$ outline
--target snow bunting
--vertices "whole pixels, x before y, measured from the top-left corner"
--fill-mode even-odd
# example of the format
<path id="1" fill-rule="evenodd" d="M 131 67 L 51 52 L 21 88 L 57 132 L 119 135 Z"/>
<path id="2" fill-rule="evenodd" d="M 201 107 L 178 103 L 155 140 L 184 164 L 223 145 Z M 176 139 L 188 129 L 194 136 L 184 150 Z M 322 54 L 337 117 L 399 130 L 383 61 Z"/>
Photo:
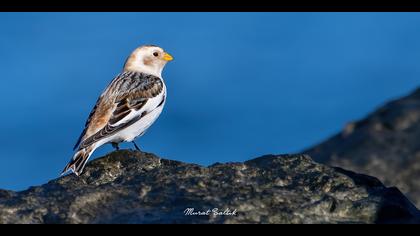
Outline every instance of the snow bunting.
<path id="1" fill-rule="evenodd" d="M 159 116 L 164 106 L 166 98 L 166 88 L 163 80 L 161 76 L 162 71 L 167 62 L 173 60 L 172 56 L 159 47 L 150 45 L 140 47 L 133 51 L 126 61 L 122 72 L 114 78 L 98 99 L 86 122 L 85 127 L 73 149 L 77 151 L 64 169 L 62 174 L 66 173 L 70 170 L 77 175 L 81 174 L 91 154 L 99 147 L 104 144 L 111 143 L 117 150 L 119 142 L 132 142 L 139 151 L 138 147 L 133 140 L 137 137 L 143 135 L 145 132 Z"/>

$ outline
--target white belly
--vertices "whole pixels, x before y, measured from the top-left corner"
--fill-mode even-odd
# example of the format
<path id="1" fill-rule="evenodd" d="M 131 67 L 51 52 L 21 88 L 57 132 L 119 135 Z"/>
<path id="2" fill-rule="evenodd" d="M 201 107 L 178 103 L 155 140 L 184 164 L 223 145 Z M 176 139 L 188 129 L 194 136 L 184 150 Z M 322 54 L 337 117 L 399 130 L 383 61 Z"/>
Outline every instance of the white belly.
<path id="1" fill-rule="evenodd" d="M 155 109 L 146 115 L 138 121 L 132 125 L 122 130 L 115 135 L 116 140 L 126 141 L 128 142 L 133 141 L 136 137 L 140 136 L 145 133 L 148 128 L 152 125 L 162 112 L 164 104 L 161 105 L 161 106 Z"/>
<path id="2" fill-rule="evenodd" d="M 158 118 L 162 111 L 166 101 L 166 90 L 165 85 L 162 93 L 154 98 L 149 99 L 145 105 L 140 110 L 135 112 L 132 112 L 120 122 L 125 122 L 133 117 L 143 113 L 145 111 L 148 113 L 138 121 L 131 125 L 119 131 L 113 135 L 108 137 L 101 140 L 96 143 L 94 149 L 104 144 L 114 142 L 118 143 L 124 141 L 129 142 L 133 141 L 136 137 L 143 135 L 146 131 L 155 121 Z M 164 97 L 165 97 L 164 103 L 158 106 Z M 119 121 L 116 125 L 118 125 Z"/>

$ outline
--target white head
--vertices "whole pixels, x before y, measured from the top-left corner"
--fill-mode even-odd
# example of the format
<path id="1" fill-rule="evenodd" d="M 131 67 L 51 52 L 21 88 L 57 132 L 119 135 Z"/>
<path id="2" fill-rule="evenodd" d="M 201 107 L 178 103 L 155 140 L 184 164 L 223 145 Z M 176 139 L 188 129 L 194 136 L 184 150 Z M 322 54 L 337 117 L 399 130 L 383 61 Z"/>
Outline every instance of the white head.
<path id="1" fill-rule="evenodd" d="M 156 46 L 150 45 L 145 45 L 147 46 L 142 46 L 134 50 L 128 58 L 124 66 L 124 71 L 132 71 L 141 72 L 154 75 L 160 77 L 163 69 L 167 62 L 173 60 L 173 57 L 169 54 L 165 52 L 162 48 Z"/>

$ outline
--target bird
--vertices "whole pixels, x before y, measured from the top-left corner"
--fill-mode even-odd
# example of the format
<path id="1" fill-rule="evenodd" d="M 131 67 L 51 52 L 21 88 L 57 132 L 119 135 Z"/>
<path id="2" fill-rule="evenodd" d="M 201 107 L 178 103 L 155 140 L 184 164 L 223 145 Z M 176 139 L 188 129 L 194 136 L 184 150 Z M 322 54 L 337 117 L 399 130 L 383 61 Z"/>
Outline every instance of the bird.
<path id="1" fill-rule="evenodd" d="M 82 174 L 84 168 L 88 160 L 94 151 L 99 147 L 105 144 L 111 144 L 118 151 L 120 142 L 132 142 L 137 150 L 141 150 L 134 141 L 137 137 L 142 136 L 150 126 L 154 123 L 161 113 L 165 104 L 167 92 L 165 84 L 161 74 L 167 62 L 174 60 L 172 56 L 160 47 L 153 45 L 145 45 L 137 48 L 129 55 L 124 64 L 122 72 L 117 75 L 108 85 L 99 97 L 96 102 L 86 121 L 85 126 L 76 143 L 73 149 L 75 153 L 62 172 L 61 175 L 71 172 L 78 176 Z"/>

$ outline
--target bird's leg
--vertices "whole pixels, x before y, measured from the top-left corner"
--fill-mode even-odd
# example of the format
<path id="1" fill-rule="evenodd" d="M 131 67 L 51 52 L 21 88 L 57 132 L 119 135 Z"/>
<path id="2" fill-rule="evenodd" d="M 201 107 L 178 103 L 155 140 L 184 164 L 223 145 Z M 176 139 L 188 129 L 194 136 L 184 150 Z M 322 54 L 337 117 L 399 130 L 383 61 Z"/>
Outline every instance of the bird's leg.
<path id="1" fill-rule="evenodd" d="M 114 142 L 112 143 L 111 143 L 113 148 L 116 148 L 114 149 L 119 150 L 119 144 Z"/>
<path id="2" fill-rule="evenodd" d="M 134 144 L 134 145 L 136 149 L 136 150 L 141 152 L 141 150 L 140 149 L 134 141 L 131 142 Z"/>

